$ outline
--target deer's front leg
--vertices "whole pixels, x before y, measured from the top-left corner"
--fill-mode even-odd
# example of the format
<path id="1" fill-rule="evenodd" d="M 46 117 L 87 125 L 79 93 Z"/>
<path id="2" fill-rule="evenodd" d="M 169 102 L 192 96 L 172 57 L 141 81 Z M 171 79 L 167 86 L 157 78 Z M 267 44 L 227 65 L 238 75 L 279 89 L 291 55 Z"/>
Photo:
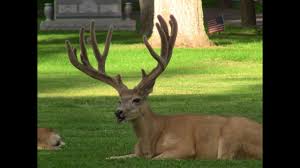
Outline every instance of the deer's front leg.
<path id="1" fill-rule="evenodd" d="M 157 156 L 156 155 L 153 159 L 155 160 L 168 159 L 187 159 L 194 158 L 195 154 L 195 151 L 194 150 L 180 149 L 172 149 L 174 150 L 169 150 L 162 153 Z"/>
<path id="2" fill-rule="evenodd" d="M 42 145 L 38 145 L 37 149 L 40 150 L 60 150 L 61 149 L 60 146 L 56 146 Z"/>
<path id="3" fill-rule="evenodd" d="M 145 141 L 146 140 L 140 140 L 135 146 L 135 153 L 136 153 L 138 157 L 142 157 L 147 159 L 151 159 L 154 155 L 154 154 L 151 147 L 151 142 L 149 140 Z"/>
<path id="4" fill-rule="evenodd" d="M 112 156 L 105 159 L 110 159 L 108 160 L 113 159 L 124 159 L 136 157 L 136 154 L 127 154 L 129 155 L 117 156 Z"/>
<path id="5" fill-rule="evenodd" d="M 121 156 L 112 156 L 105 159 L 123 159 L 136 157 L 140 157 L 141 155 L 141 153 L 139 149 L 139 144 L 138 142 L 135 146 L 134 152 L 135 153 Z"/>

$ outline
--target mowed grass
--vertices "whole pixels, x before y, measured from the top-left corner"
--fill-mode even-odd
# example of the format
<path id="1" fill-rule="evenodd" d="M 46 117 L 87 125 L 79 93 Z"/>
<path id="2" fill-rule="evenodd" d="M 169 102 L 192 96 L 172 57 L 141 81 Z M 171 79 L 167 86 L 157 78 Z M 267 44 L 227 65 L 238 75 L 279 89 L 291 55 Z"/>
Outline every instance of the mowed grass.
<path id="1" fill-rule="evenodd" d="M 61 134 L 67 145 L 60 151 L 38 151 L 38 168 L 84 168 L 107 167 L 168 167 L 237 168 L 262 168 L 262 161 L 249 160 L 231 161 L 210 160 L 181 161 L 173 160 L 155 161 L 138 158 L 123 160 L 105 160 L 106 156 L 123 155 L 132 152 L 136 139 L 129 123 L 117 124 L 113 114 L 118 100 L 117 92 L 110 87 L 85 75 L 70 64 L 64 46 L 65 40 L 70 40 L 73 45 L 78 48 L 78 32 L 50 31 L 52 32 L 39 32 L 38 37 L 38 126 L 55 128 Z M 213 48 L 197 49 L 174 49 L 173 57 L 166 71 L 157 79 L 153 94 L 149 97 L 149 102 L 156 113 L 168 115 L 185 113 L 206 114 L 229 116 L 244 116 L 262 123 L 262 36 L 252 29 L 243 29 L 226 26 L 226 31 L 209 37 L 219 46 Z M 125 83 L 130 87 L 134 87 L 141 79 L 141 67 L 148 72 L 157 64 L 143 45 L 141 36 L 133 32 L 114 32 L 111 46 L 106 66 L 107 72 L 111 75 L 121 74 Z M 106 32 L 98 32 L 99 46 L 102 52 Z M 89 54 L 92 64 L 97 65 L 90 48 Z"/>

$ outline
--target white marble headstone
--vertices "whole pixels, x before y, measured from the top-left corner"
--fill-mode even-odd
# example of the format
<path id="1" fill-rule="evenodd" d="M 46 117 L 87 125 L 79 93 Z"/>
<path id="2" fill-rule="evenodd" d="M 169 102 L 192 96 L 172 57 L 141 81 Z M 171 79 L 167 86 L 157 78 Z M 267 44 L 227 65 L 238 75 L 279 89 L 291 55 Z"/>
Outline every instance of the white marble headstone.
<path id="1" fill-rule="evenodd" d="M 119 18 L 122 16 L 121 1 L 122 0 L 56 0 L 55 3 L 55 18 Z"/>

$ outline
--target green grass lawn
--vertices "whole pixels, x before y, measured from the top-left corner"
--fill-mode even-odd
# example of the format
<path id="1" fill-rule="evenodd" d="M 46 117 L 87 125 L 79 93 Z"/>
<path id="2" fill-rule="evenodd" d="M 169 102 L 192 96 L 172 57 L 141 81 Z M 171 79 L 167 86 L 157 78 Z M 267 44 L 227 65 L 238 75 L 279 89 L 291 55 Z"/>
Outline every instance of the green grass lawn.
<path id="1" fill-rule="evenodd" d="M 106 156 L 123 155 L 131 152 L 136 141 L 133 131 L 130 124 L 117 124 L 114 113 L 118 98 L 117 92 L 110 87 L 83 74 L 69 63 L 64 45 L 64 41 L 68 38 L 78 49 L 78 32 L 50 31 L 52 32 L 39 32 L 38 37 L 38 127 L 53 127 L 60 132 L 66 143 L 66 147 L 59 151 L 38 151 L 38 168 L 85 168 L 108 167 L 172 167 L 231 168 L 262 168 L 262 161 L 217 161 L 198 160 L 194 161 L 177 161 L 173 160 L 159 161 L 154 161 L 136 158 L 124 160 L 105 160 Z M 154 112 L 161 114 L 175 114 L 184 113 L 209 114 L 229 116 L 244 116 L 262 123 L 262 37 L 255 30 L 235 28 L 226 26 L 226 31 L 209 37 L 219 46 L 213 48 L 199 49 L 174 49 L 173 57 L 167 69 L 157 80 L 154 91 L 149 100 Z M 112 75 L 121 74 L 125 83 L 131 88 L 138 83 L 141 77 L 140 69 L 143 68 L 148 72 L 157 64 L 149 54 L 142 42 L 142 38 L 134 32 L 114 32 L 109 55 L 107 61 L 107 72 Z M 102 51 L 106 33 L 99 31 L 98 36 L 99 46 Z M 97 64 L 89 47 L 89 54 L 93 64 Z"/>

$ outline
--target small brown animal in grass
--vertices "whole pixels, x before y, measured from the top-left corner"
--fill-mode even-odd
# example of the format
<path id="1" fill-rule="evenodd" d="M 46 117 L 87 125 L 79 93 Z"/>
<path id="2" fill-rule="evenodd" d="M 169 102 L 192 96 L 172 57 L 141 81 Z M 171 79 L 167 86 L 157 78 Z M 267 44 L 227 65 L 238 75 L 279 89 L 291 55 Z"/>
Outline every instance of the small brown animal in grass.
<path id="1" fill-rule="evenodd" d="M 37 129 L 38 141 L 37 146 L 38 150 L 57 150 L 61 148 L 61 147 L 66 144 L 62 141 L 62 139 L 59 134 L 54 131 L 53 129 L 47 128 L 39 128 Z"/>
<path id="2" fill-rule="evenodd" d="M 107 36 L 103 53 L 101 54 L 98 48 L 94 25 L 93 21 L 91 25 L 91 43 L 94 54 L 98 63 L 98 69 L 93 68 L 88 58 L 84 40 L 84 29 L 82 28 L 80 32 L 80 47 L 81 51 L 80 56 L 81 61 L 80 63 L 76 54 L 76 49 L 72 47 L 69 41 L 66 41 L 66 46 L 70 62 L 78 69 L 86 74 L 111 86 L 117 90 L 120 98 L 118 107 L 115 114 L 118 122 L 129 121 L 132 125 L 138 140 L 135 146 L 134 153 L 127 155 L 110 157 L 110 159 L 115 159 L 135 157 L 141 157 L 155 159 L 262 159 L 262 127 L 259 123 L 243 117 L 226 117 L 211 115 L 191 115 L 187 114 L 181 115 L 158 115 L 152 111 L 147 101 L 147 97 L 151 93 L 157 77 L 165 70 L 171 58 L 177 34 L 177 23 L 175 18 L 171 14 L 170 19 L 170 32 L 168 26 L 162 16 L 158 16 L 159 23 L 156 26 L 161 38 L 161 48 L 160 55 L 155 52 L 149 43 L 146 37 L 144 37 L 144 42 L 151 55 L 158 63 L 150 73 L 146 73 L 142 68 L 142 78 L 139 84 L 131 90 L 123 83 L 120 75 L 113 77 L 109 76 L 105 71 L 105 64 L 112 36 L 112 29 L 110 28 Z"/>

